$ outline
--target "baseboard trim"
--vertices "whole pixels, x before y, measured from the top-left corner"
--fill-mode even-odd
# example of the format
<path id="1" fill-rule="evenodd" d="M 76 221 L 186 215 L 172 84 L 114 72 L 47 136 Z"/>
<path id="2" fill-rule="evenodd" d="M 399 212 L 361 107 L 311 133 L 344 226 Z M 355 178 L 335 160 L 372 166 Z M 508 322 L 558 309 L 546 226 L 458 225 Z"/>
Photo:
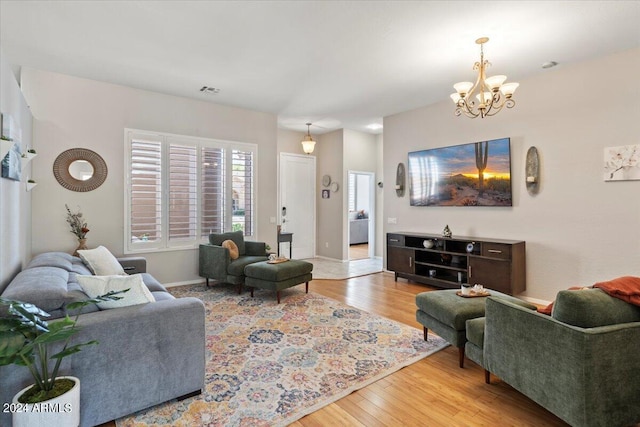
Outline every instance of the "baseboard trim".
<path id="1" fill-rule="evenodd" d="M 163 284 L 166 288 L 196 284 L 204 284 L 204 280 L 202 277 L 201 279 L 191 280 L 187 281 L 175 282 Z"/>

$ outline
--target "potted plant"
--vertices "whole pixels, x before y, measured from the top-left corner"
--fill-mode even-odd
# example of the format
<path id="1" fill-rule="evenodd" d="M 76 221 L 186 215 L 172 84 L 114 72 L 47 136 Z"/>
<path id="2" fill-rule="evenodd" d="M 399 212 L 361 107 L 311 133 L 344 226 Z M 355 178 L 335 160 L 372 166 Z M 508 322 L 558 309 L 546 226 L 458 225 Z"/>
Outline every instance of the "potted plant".
<path id="1" fill-rule="evenodd" d="M 80 351 L 85 346 L 97 344 L 96 340 L 70 345 L 71 337 L 80 331 L 77 321 L 82 307 L 99 302 L 122 299 L 118 295 L 127 291 L 113 291 L 95 298 L 68 304 L 67 309 L 71 311 L 78 310 L 74 320 L 68 316 L 50 323 L 43 319 L 51 315 L 32 304 L 11 300 L 0 297 L 0 306 L 7 306 L 6 316 L 0 317 L 0 365 L 14 364 L 27 367 L 32 375 L 35 383 L 16 393 L 11 405 L 14 427 L 50 425 L 63 426 L 79 426 L 80 383 L 78 378 L 57 375 L 63 358 Z M 62 342 L 63 346 L 59 352 L 54 352 L 52 345 Z"/>

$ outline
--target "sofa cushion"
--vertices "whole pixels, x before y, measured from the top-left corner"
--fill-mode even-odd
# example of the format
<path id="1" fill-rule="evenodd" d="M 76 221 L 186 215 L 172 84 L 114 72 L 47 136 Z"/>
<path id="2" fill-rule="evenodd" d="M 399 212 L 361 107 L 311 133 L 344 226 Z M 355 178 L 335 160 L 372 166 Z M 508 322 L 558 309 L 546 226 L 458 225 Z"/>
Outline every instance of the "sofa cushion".
<path id="1" fill-rule="evenodd" d="M 478 347 L 483 348 L 485 327 L 485 317 L 480 317 L 472 319 L 466 321 L 466 334 L 467 340 L 471 342 Z"/>
<path id="2" fill-rule="evenodd" d="M 114 275 L 125 275 L 123 267 L 111 253 L 108 249 L 103 246 L 98 246 L 97 248 L 88 250 L 78 250 L 78 254 L 83 261 L 95 275 L 101 276 Z"/>
<path id="3" fill-rule="evenodd" d="M 212 245 L 221 246 L 225 240 L 231 240 L 235 243 L 238 248 L 238 252 L 240 256 L 245 255 L 246 251 L 244 239 L 243 231 L 239 230 L 240 231 L 221 233 L 211 233 L 209 236 L 209 240 Z"/>
<path id="4" fill-rule="evenodd" d="M 223 241 L 223 242 L 221 246 L 227 249 L 228 249 L 230 258 L 233 260 L 237 259 L 239 256 L 239 251 L 237 246 L 231 239 Z"/>
<path id="5" fill-rule="evenodd" d="M 141 275 L 122 276 L 118 275 L 111 275 L 109 276 L 78 276 L 77 278 L 80 285 L 86 294 L 93 298 L 100 296 L 112 291 L 121 291 L 129 288 L 129 291 L 119 295 L 123 299 L 96 303 L 102 309 L 110 309 L 155 302 L 155 298 L 144 284 L 143 280 Z"/>
<path id="6" fill-rule="evenodd" d="M 56 267 L 61 268 L 67 271 L 73 271 L 73 261 L 79 259 L 67 253 L 59 252 L 46 252 L 35 256 L 29 263 L 26 268 L 39 267 L 45 266 L 52 267 Z"/>
<path id="7" fill-rule="evenodd" d="M 60 268 L 52 267 L 32 267 L 24 270 L 17 275 L 11 282 L 3 293 L 3 298 L 21 301 L 34 304 L 40 308 L 54 316 L 54 312 L 62 310 L 67 303 L 86 300 L 87 296 L 77 288 L 69 288 L 68 280 L 71 273 Z M 54 317 L 60 317 L 62 315 L 58 315 Z"/>
<path id="8" fill-rule="evenodd" d="M 552 317 L 561 322 L 584 328 L 589 328 L 614 324 L 640 321 L 640 307 L 629 304 L 619 299 L 610 296 L 600 289 L 586 289 L 577 291 L 562 290 L 558 293 L 553 308 Z"/>
<path id="9" fill-rule="evenodd" d="M 258 262 L 267 260 L 267 256 L 241 256 L 237 259 L 231 261 L 227 268 L 227 274 L 234 276 L 244 276 L 244 271 L 246 266 L 250 264 Z"/>

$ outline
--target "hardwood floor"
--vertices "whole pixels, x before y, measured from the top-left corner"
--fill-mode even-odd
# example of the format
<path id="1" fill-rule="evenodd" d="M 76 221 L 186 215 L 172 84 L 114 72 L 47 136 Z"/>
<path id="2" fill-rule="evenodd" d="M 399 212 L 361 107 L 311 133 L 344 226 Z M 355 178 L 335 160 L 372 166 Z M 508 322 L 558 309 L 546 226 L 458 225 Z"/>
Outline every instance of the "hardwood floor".
<path id="1" fill-rule="evenodd" d="M 564 422 L 494 376 L 490 385 L 484 384 L 484 370 L 467 358 L 464 369 L 459 369 L 457 348 L 448 347 L 443 350 L 403 369 L 307 416 L 292 424 L 293 427 L 304 427 L 333 425 L 348 426 L 448 426 L 568 426 Z M 367 311 L 422 329 L 422 325 L 415 320 L 415 295 L 434 288 L 400 279 L 396 283 L 390 273 L 378 273 L 341 281 L 313 280 L 310 284 L 310 290 Z"/>
<path id="2" fill-rule="evenodd" d="M 466 360 L 464 369 L 459 369 L 457 348 L 448 348 L 400 370 L 293 423 L 292 427 L 357 426 L 427 426 L 431 427 L 480 426 L 514 426 L 523 427 L 568 426 L 564 422 L 494 376 L 490 385 L 484 384 L 484 370 L 470 360 Z M 415 319 L 415 295 L 434 288 L 400 279 L 396 283 L 390 273 L 378 273 L 345 280 L 313 280 L 310 284 L 310 291 L 341 301 L 353 306 L 423 330 L 421 326 Z M 107 423 L 102 427 L 115 427 L 115 423 Z M 286 298 L 286 289 L 281 297 Z"/>
<path id="3" fill-rule="evenodd" d="M 352 260 L 362 259 L 369 258 L 369 246 L 367 242 L 363 244 L 351 245 L 349 247 L 349 259 Z"/>

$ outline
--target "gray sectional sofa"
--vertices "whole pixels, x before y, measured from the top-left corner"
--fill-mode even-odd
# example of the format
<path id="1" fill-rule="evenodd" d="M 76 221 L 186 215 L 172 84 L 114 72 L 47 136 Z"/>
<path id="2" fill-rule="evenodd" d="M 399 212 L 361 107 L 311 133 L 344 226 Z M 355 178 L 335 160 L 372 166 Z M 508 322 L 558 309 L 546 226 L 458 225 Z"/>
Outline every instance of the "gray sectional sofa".
<path id="1" fill-rule="evenodd" d="M 99 341 L 98 345 L 85 348 L 79 353 L 64 359 L 60 373 L 78 377 L 81 382 L 81 426 L 92 426 L 112 420 L 172 399 L 198 393 L 203 389 L 205 373 L 205 347 L 204 304 L 197 298 L 175 298 L 152 276 L 147 273 L 144 259 L 121 260 L 126 272 L 142 274 L 144 282 L 157 301 L 145 304 L 101 311 L 97 306 L 87 307 L 77 320 L 81 330 L 72 341 L 83 342 L 94 339 Z M 38 255 L 0 293 L 4 298 L 34 303 L 57 318 L 66 315 L 65 307 L 69 302 L 88 299 L 78 284 L 76 276 L 92 274 L 79 258 L 61 252 L 51 252 Z M 0 366 L 0 402 L 10 402 L 15 393 L 33 382 L 27 368 L 12 365 Z M 2 412 L 0 416 L 0 426 L 11 426 L 11 414 Z"/>

